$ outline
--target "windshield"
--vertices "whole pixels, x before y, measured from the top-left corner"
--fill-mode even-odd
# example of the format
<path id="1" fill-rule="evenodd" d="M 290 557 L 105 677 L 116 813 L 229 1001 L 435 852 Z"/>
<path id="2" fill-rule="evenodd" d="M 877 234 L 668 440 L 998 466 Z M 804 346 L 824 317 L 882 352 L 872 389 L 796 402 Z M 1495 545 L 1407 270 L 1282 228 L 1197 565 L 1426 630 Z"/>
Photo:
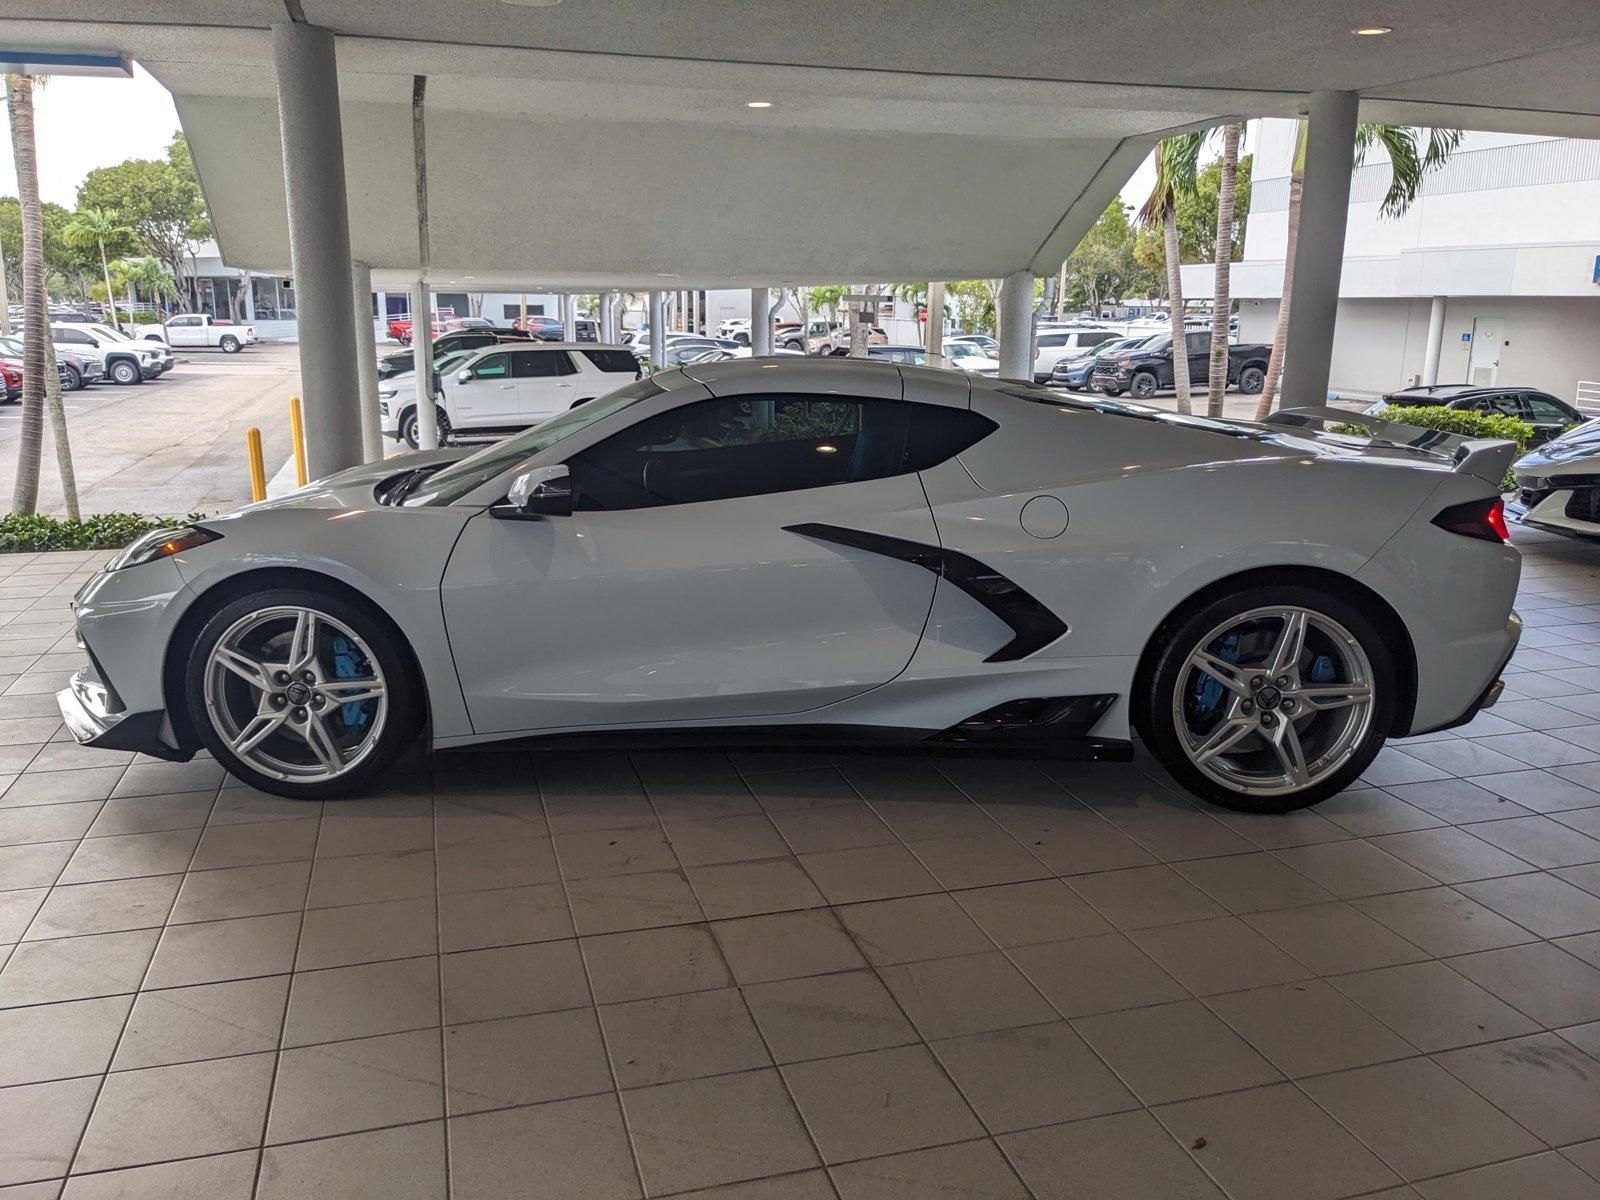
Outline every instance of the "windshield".
<path id="1" fill-rule="evenodd" d="M 424 481 L 421 490 L 405 499 L 404 506 L 439 506 L 454 502 L 515 465 L 594 423 L 637 402 L 662 393 L 664 389 L 647 378 L 562 413 L 515 436 L 450 465 Z"/>

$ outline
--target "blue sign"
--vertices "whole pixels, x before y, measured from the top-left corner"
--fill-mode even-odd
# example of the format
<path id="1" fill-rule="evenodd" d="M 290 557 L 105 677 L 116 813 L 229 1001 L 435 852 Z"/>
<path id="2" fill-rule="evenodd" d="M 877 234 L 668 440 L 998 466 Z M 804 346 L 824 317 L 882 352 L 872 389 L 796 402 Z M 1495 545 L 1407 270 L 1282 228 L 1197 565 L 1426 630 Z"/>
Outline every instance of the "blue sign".
<path id="1" fill-rule="evenodd" d="M 1467 344 L 1471 342 L 1472 338 L 1471 332 L 1463 332 L 1461 335 L 1461 341 L 1463 344 Z"/>
<path id="2" fill-rule="evenodd" d="M 1597 255 L 1595 261 L 1591 283 L 1600 284 L 1600 255 Z"/>

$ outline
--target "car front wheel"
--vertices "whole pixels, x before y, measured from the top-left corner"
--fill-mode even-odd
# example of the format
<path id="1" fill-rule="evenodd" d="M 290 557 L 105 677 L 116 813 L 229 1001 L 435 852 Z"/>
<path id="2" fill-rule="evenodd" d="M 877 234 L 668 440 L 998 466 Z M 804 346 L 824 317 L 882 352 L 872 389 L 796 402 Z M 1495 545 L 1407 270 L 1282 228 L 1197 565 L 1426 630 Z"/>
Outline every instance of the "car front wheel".
<path id="1" fill-rule="evenodd" d="M 129 385 L 138 383 L 142 381 L 142 375 L 138 366 L 127 360 L 119 360 L 110 367 L 111 378 L 119 385 Z"/>
<path id="2" fill-rule="evenodd" d="M 296 587 L 254 593 L 222 606 L 204 626 L 190 654 L 184 678 L 189 714 L 207 750 L 235 776 L 256 788 L 296 799 L 339 798 L 360 791 L 389 767 L 415 739 L 423 712 L 410 662 L 389 631 L 364 608 L 338 597 Z"/>
<path id="3" fill-rule="evenodd" d="M 401 421 L 400 430 L 401 436 L 411 449 L 420 449 L 419 422 L 416 407 L 409 409 Z M 448 445 L 452 431 L 452 426 L 444 409 L 436 404 L 436 415 L 438 442 L 440 446 Z"/>
<path id="4" fill-rule="evenodd" d="M 1168 624 L 1136 696 L 1136 721 L 1145 740 L 1170 773 L 1192 793 L 1229 808 L 1258 813 L 1281 813 L 1311 805 L 1348 787 L 1373 760 L 1392 726 L 1396 699 L 1396 672 L 1384 639 L 1359 607 L 1325 591 L 1291 585 L 1248 588 L 1198 607 Z"/>

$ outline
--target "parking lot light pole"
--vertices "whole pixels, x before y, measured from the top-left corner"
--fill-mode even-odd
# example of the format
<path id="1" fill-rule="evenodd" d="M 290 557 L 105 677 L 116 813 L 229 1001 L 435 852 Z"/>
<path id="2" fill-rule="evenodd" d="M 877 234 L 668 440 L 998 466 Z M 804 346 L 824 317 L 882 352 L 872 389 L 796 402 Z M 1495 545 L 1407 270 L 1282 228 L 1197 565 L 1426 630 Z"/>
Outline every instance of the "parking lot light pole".
<path id="1" fill-rule="evenodd" d="M 272 26 L 289 235 L 300 328 L 299 356 L 312 478 L 318 478 L 362 462 L 361 416 L 350 400 L 360 392 L 351 272 L 351 251 L 335 43 L 329 29 L 287 22 Z"/>
<path id="2" fill-rule="evenodd" d="M 360 423 L 364 462 L 380 461 L 383 456 L 381 422 L 378 410 L 378 385 L 371 271 L 367 263 L 352 262 L 352 279 L 359 387 Z"/>
<path id="3" fill-rule="evenodd" d="M 1002 281 L 1000 324 L 1000 376 L 1010 379 L 1032 380 L 1033 302 L 1034 275 L 1028 269 L 1006 275 Z"/>
<path id="4" fill-rule="evenodd" d="M 653 369 L 661 369 L 665 364 L 665 317 L 663 292 L 657 290 L 649 291 L 649 329 L 650 363 Z"/>
<path id="5" fill-rule="evenodd" d="M 1292 300 L 1284 352 L 1285 369 L 1281 407 L 1319 406 L 1326 403 L 1348 213 L 1358 106 L 1355 92 L 1314 92 L 1309 109 L 1301 213 L 1295 252 Z"/>
<path id="6" fill-rule="evenodd" d="M 771 293 L 767 287 L 752 289 L 751 315 L 751 345 L 752 355 L 756 357 L 767 357 L 772 355 Z"/>

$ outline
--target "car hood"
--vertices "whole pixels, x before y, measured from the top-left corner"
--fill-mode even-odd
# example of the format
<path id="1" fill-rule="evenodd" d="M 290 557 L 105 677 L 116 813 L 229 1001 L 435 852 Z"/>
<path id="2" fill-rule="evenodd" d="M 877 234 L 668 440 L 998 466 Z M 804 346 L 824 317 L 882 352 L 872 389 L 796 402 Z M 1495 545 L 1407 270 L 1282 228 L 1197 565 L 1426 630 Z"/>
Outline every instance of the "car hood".
<path id="1" fill-rule="evenodd" d="M 1600 459 L 1600 418 L 1588 422 L 1552 440 L 1521 458 L 1515 465 L 1517 470 L 1531 472 L 1543 467 L 1569 465 L 1587 459 Z"/>
<path id="2" fill-rule="evenodd" d="M 411 452 L 356 466 L 312 482 L 291 492 L 243 507 L 235 515 L 258 511 L 292 508 L 369 508 L 377 503 L 374 490 L 379 483 L 417 468 L 446 465 L 474 453 L 475 447 L 446 447 L 434 450 Z"/>

